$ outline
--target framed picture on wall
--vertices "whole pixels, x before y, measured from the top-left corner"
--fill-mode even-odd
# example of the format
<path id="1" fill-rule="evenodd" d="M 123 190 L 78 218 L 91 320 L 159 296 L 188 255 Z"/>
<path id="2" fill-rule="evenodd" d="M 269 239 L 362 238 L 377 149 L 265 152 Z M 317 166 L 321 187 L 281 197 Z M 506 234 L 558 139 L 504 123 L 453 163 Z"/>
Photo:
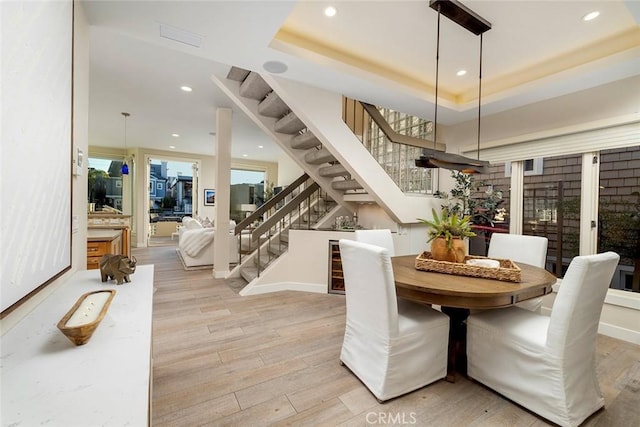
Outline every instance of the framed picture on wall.
<path id="1" fill-rule="evenodd" d="M 213 189 L 204 189 L 204 205 L 207 206 L 214 206 L 215 204 L 215 190 Z"/>

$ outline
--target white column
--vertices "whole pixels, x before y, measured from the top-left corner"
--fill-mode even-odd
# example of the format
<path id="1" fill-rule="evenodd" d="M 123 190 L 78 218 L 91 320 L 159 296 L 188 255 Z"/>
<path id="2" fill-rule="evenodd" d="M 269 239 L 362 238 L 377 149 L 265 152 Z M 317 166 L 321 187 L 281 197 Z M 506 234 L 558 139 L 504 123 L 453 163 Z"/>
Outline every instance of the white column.
<path id="1" fill-rule="evenodd" d="M 134 183 L 133 195 L 134 205 L 131 219 L 132 223 L 132 245 L 136 247 L 148 247 L 148 237 L 150 224 L 149 215 L 149 191 L 150 159 L 148 155 L 144 155 L 142 151 L 138 149 L 136 151 L 136 160 L 132 167 Z"/>
<path id="2" fill-rule="evenodd" d="M 199 162 L 194 162 L 192 166 L 192 178 L 193 176 L 192 185 L 192 211 L 191 216 L 195 216 L 199 214 L 199 210 L 198 206 L 199 200 L 199 190 L 200 192 L 199 183 Z"/>
<path id="3" fill-rule="evenodd" d="M 523 210 L 524 206 L 523 201 L 523 192 L 524 186 L 523 182 L 524 172 L 524 161 L 513 161 L 511 164 L 510 199 L 510 209 L 509 214 L 510 218 L 509 225 L 509 230 L 510 234 L 523 234 Z"/>
<path id="4" fill-rule="evenodd" d="M 591 152 L 582 154 L 581 193 L 580 222 L 580 236 L 579 255 L 595 254 L 597 250 L 597 230 L 599 183 L 599 152 Z"/>
<path id="5" fill-rule="evenodd" d="M 232 130 L 232 110 L 228 108 L 218 108 L 216 111 L 216 119 L 217 139 L 214 152 L 215 156 L 216 195 L 215 200 L 215 225 L 214 250 L 214 262 L 213 275 L 217 278 L 225 278 L 229 273 L 229 267 L 230 257 L 229 250 L 230 244 L 229 239 L 234 238 L 229 232 L 230 210 L 230 178 L 231 156 Z"/>

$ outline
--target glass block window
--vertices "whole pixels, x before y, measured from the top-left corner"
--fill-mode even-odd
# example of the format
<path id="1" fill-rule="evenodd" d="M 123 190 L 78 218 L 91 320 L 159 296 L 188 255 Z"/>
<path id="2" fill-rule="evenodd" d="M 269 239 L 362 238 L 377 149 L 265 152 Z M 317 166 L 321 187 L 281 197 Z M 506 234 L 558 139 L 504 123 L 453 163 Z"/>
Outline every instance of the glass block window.
<path id="1" fill-rule="evenodd" d="M 368 127 L 363 143 L 373 156 L 403 192 L 410 193 L 431 194 L 433 185 L 432 170 L 415 167 L 415 159 L 419 158 L 422 153 L 422 148 L 390 142 L 373 120 L 369 119 Z M 379 108 L 379 110 L 392 129 L 400 134 L 427 140 L 433 131 L 433 125 L 430 121 L 386 108 Z"/>

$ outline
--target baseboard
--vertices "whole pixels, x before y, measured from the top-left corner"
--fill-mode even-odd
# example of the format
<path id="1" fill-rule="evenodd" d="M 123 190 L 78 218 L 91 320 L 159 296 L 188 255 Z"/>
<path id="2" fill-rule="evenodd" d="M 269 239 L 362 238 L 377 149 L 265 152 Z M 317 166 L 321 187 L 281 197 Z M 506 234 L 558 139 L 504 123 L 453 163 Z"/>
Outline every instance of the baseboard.
<path id="1" fill-rule="evenodd" d="M 640 345 L 640 332 L 628 329 L 618 326 L 602 322 L 599 323 L 598 333 L 614 338 Z"/>
<path id="2" fill-rule="evenodd" d="M 635 344 L 640 344 L 640 332 L 633 323 L 628 321 L 629 316 L 638 316 L 640 313 L 640 294 L 616 289 L 608 289 L 605 299 L 603 308 L 607 308 L 608 314 L 606 320 L 610 322 L 620 318 L 623 326 L 618 324 L 609 323 L 601 321 L 598 328 L 598 333 Z M 551 316 L 551 307 L 547 306 L 543 306 L 541 312 L 543 315 Z M 553 287 L 553 293 L 557 294 L 562 280 L 558 278 L 558 282 Z M 547 305 L 553 302 L 545 299 Z M 631 327 L 634 329 L 627 329 Z"/>
<path id="3" fill-rule="evenodd" d="M 636 331 L 612 324 L 603 322 L 599 322 L 598 333 L 614 338 L 636 344 L 640 344 L 640 331 Z M 551 314 L 551 309 L 547 307 L 542 307 L 541 314 L 548 316 L 552 315 Z"/>
<path id="4" fill-rule="evenodd" d="M 187 266 L 179 249 L 180 248 L 176 248 L 176 252 L 179 259 L 185 271 L 205 270 L 206 269 L 213 270 L 213 265 L 211 264 L 207 265 L 191 266 Z"/>
<path id="5" fill-rule="evenodd" d="M 299 291 L 317 293 L 327 293 L 327 288 L 326 284 L 314 284 L 294 282 L 281 282 L 279 283 L 274 283 L 255 285 L 250 287 L 249 285 L 244 288 L 240 291 L 240 295 L 244 296 L 251 295 L 255 295 L 280 291 Z"/>
<path id="6" fill-rule="evenodd" d="M 213 269 L 213 275 L 215 278 L 219 278 L 224 279 L 228 277 L 230 273 L 230 271 L 228 270 L 221 271 Z"/>

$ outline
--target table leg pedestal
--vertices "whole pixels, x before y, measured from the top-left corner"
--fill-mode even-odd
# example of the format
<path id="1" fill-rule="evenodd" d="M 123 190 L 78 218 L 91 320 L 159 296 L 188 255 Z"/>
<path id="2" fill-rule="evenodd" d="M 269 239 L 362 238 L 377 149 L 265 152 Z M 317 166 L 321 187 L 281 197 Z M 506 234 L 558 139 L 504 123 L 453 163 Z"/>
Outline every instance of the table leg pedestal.
<path id="1" fill-rule="evenodd" d="M 470 313 L 470 309 L 449 307 L 441 306 L 442 312 L 448 315 L 450 319 L 450 324 L 448 350 L 448 356 L 447 375 L 446 380 L 449 382 L 455 382 L 456 372 L 466 376 L 467 369 L 466 346 L 466 320 Z"/>

